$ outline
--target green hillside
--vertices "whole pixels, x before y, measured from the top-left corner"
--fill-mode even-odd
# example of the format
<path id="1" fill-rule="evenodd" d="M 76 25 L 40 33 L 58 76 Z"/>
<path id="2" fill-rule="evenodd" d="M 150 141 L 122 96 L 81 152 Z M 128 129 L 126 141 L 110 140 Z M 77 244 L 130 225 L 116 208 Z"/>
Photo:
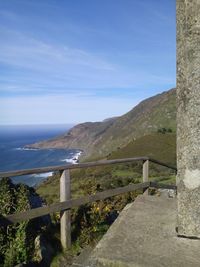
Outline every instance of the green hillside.
<path id="1" fill-rule="evenodd" d="M 147 99 L 143 101 L 126 114 L 116 119 L 112 126 L 108 129 L 97 143 L 95 149 L 91 153 L 91 157 L 103 156 L 115 150 L 119 147 L 124 146 L 131 142 L 131 141 L 151 133 L 157 132 L 161 128 L 170 128 L 174 133 L 176 130 L 176 93 L 175 88 L 166 92 L 157 95 Z"/>
<path id="2" fill-rule="evenodd" d="M 176 92 L 174 88 L 168 91 L 149 98 L 143 101 L 127 113 L 119 117 L 113 118 L 99 122 L 88 122 L 77 125 L 71 129 L 68 133 L 50 140 L 30 145 L 28 147 L 43 148 L 75 148 L 84 150 L 83 160 L 88 160 L 102 158 L 114 151 L 119 147 L 124 147 L 132 141 L 148 134 L 157 132 L 159 128 L 170 128 L 174 133 L 176 130 Z"/>
<path id="3" fill-rule="evenodd" d="M 107 158 L 110 159 L 115 159 L 120 158 L 131 157 L 148 156 L 173 165 L 176 165 L 176 134 L 174 133 L 164 133 L 166 134 L 158 133 L 153 133 L 148 135 L 147 135 L 137 139 L 136 140 L 131 142 L 123 148 L 119 148 L 108 156 Z"/>

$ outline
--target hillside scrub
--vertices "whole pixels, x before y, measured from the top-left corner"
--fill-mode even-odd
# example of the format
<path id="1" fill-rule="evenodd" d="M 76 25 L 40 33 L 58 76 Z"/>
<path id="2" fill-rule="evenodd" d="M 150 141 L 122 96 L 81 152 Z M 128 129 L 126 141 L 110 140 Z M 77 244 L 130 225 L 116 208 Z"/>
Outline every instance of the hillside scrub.
<path id="1" fill-rule="evenodd" d="M 139 189 L 138 191 L 120 195 L 115 197 L 109 198 L 103 201 L 98 201 L 72 210 L 72 234 L 73 244 L 77 247 L 81 248 L 88 244 L 97 240 L 105 233 L 110 225 L 117 217 L 120 211 L 125 207 L 127 203 L 134 201 L 135 197 L 143 192 Z M 126 163 L 114 165 L 88 168 L 73 170 L 70 171 L 71 177 L 71 186 L 72 198 L 78 198 L 82 196 L 95 194 L 95 193 L 109 189 L 125 186 L 129 184 L 142 182 L 142 165 L 141 161 L 136 163 Z M 37 189 L 37 193 L 44 197 L 49 204 L 59 201 L 59 174 L 56 174 L 49 179 L 41 184 Z M 162 183 L 167 183 L 171 184 L 175 183 L 175 174 L 165 168 L 157 169 L 152 164 L 150 174 L 151 172 L 150 180 L 161 180 Z M 53 219 L 55 224 L 59 225 L 59 213 L 53 215 Z"/>
<path id="2" fill-rule="evenodd" d="M 92 242 L 93 243 L 97 242 L 107 230 L 112 222 L 116 219 L 120 211 L 125 207 L 127 203 L 132 202 L 138 194 L 142 193 L 141 191 L 131 192 L 133 193 L 124 194 L 101 201 L 95 202 L 91 204 L 82 206 L 72 210 L 72 237 L 73 243 L 72 247 L 76 254 L 83 247 Z M 131 163 L 127 163 L 79 169 L 72 170 L 70 171 L 71 181 L 71 188 L 72 198 L 78 198 L 82 196 L 94 194 L 97 192 L 113 188 L 120 187 L 133 183 L 137 183 L 142 182 L 142 162 L 135 162 Z M 154 158 L 173 165 L 176 166 L 176 135 L 173 133 L 166 133 L 164 134 L 156 132 L 134 140 L 124 147 L 119 147 L 106 158 L 111 159 L 141 156 L 150 156 Z M 44 197 L 49 204 L 59 201 L 59 174 L 54 174 L 54 175 L 37 187 L 37 193 Z M 150 180 L 158 181 L 162 183 L 175 184 L 175 175 L 174 171 L 158 165 L 150 163 Z M 59 213 L 56 213 L 53 218 L 59 235 L 59 222 L 60 218 Z"/>
<path id="3" fill-rule="evenodd" d="M 142 194 L 142 190 L 137 191 L 109 198 L 103 201 L 99 201 L 86 205 L 81 206 L 77 208 L 73 208 L 71 211 L 72 237 L 72 254 L 76 255 L 86 246 L 89 244 L 96 244 L 114 221 L 117 217 L 119 213 L 126 205 L 134 200 L 138 194 Z M 91 195 L 109 189 L 127 185 L 131 183 L 137 183 L 140 179 L 136 173 L 132 176 L 128 176 L 121 179 L 115 173 L 118 169 L 111 166 L 107 166 L 105 167 L 99 167 L 75 170 L 71 171 L 72 191 L 72 198 L 78 198 L 87 195 Z M 59 175 L 56 174 L 38 187 L 37 192 L 46 199 L 49 204 L 59 201 Z M 55 235 L 59 237 L 60 232 L 60 216 L 59 212 L 52 215 L 52 219 L 56 230 Z"/>
<path id="4" fill-rule="evenodd" d="M 22 262 L 27 263 L 34 259 L 34 241 L 37 235 L 41 232 L 41 228 L 45 224 L 40 220 L 29 220 L 7 226 L 8 227 L 0 226 L 0 266 L 5 267 L 10 267 Z M 9 214 L 25 211 L 32 208 L 31 199 L 35 199 L 39 197 L 33 189 L 23 184 L 14 185 L 9 178 L 2 178 L 0 181 L 0 210 L 1 218 Z"/>

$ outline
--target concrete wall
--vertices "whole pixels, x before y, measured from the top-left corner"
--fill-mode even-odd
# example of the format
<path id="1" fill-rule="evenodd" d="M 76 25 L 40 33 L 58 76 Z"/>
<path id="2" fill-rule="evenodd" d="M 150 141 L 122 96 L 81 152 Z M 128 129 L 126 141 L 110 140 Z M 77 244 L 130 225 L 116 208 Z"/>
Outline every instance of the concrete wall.
<path id="1" fill-rule="evenodd" d="M 200 0 L 177 0 L 177 159 L 178 173 L 177 177 L 178 193 L 178 235 L 200 237 Z"/>

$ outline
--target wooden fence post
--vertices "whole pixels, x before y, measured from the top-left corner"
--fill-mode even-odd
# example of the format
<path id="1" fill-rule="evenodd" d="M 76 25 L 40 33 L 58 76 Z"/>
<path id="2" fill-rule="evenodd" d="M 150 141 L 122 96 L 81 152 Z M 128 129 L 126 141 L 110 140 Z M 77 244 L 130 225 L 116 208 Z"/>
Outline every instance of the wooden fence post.
<path id="1" fill-rule="evenodd" d="M 65 249 L 69 249 L 71 246 L 71 211 L 69 210 L 65 211 L 61 211 L 60 216 L 60 225 L 61 243 L 63 248 Z M 63 171 L 60 178 L 60 202 L 70 200 L 71 196 L 70 174 L 70 173 L 69 169 L 68 169 L 64 171 Z"/>
<path id="2" fill-rule="evenodd" d="M 145 160 L 144 162 L 143 160 L 143 182 L 148 182 L 149 178 L 149 160 Z M 147 189 L 143 192 L 148 195 L 149 190 Z"/>

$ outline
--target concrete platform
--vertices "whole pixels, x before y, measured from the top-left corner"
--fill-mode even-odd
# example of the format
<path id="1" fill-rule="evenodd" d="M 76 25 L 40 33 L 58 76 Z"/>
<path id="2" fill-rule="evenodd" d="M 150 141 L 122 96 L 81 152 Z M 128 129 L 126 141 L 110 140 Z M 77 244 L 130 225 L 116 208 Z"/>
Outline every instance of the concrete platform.
<path id="1" fill-rule="evenodd" d="M 120 215 L 96 247 L 90 256 L 89 262 L 78 266 L 101 267 L 135 267 L 158 267 L 162 266 L 171 267 L 175 266 L 188 267 L 200 267 L 200 240 L 188 239 L 177 237 L 175 229 L 176 225 L 176 199 L 163 196 L 149 196 L 141 195 L 131 204 L 127 205 Z"/>

